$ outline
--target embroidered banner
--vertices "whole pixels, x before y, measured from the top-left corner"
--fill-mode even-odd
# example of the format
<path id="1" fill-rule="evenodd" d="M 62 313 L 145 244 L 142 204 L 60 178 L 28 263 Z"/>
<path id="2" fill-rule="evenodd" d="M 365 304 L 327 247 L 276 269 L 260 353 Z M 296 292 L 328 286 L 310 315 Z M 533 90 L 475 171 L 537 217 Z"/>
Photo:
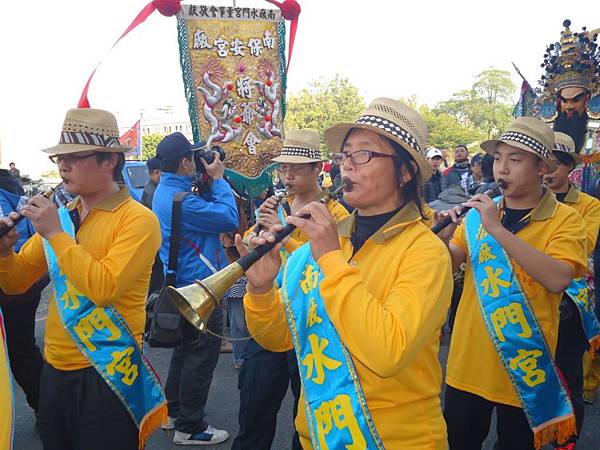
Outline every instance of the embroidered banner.
<path id="1" fill-rule="evenodd" d="M 310 245 L 304 245 L 289 256 L 284 270 L 282 295 L 287 318 L 297 357 L 298 365 L 306 401 L 305 406 L 312 444 L 316 450 L 339 449 L 384 449 L 383 445 L 373 424 L 363 392 L 351 358 L 328 317 L 319 289 L 319 284 L 323 277 L 318 266 L 312 257 Z"/>
<path id="2" fill-rule="evenodd" d="M 258 193 L 270 184 L 271 159 L 279 155 L 283 141 L 283 122 L 285 110 L 285 26 L 279 10 L 191 5 L 183 5 L 178 17 L 179 40 L 181 61 L 191 123 L 195 142 L 205 141 L 207 147 L 218 145 L 224 149 L 226 156 L 225 163 L 230 180 L 243 190 Z"/>
<path id="3" fill-rule="evenodd" d="M 556 369 L 545 339 L 534 314 L 515 274 L 509 258 L 499 243 L 483 229 L 479 213 L 472 209 L 465 218 L 465 224 L 469 254 L 472 266 L 474 282 L 486 328 L 507 373 L 515 389 L 534 435 L 534 440 L 537 450 L 550 441 L 556 440 L 563 442 L 575 433 L 575 419 L 571 402 Z"/>
<path id="4" fill-rule="evenodd" d="M 79 291 L 62 272 L 58 264 L 56 255 L 46 239 L 43 243 L 55 297 L 55 303 L 63 326 L 80 351 L 110 387 L 126 408 L 139 430 L 139 448 L 143 449 L 147 437 L 166 420 L 167 410 L 165 397 L 157 377 L 144 356 L 121 314 L 112 306 L 103 307 L 97 306 Z M 75 237 L 75 230 L 67 209 L 63 207 L 58 210 L 62 227 L 70 236 Z"/>

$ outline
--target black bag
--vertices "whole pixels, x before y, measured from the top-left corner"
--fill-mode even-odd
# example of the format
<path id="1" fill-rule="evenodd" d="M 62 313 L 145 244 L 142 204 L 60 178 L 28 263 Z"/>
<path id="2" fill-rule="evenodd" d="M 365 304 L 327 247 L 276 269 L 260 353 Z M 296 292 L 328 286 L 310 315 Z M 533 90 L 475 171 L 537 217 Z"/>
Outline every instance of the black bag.
<path id="1" fill-rule="evenodd" d="M 182 341 L 183 336 L 182 325 L 182 317 L 168 295 L 167 290 L 167 286 L 175 286 L 176 282 L 176 275 L 178 263 L 180 239 L 181 211 L 181 204 L 183 200 L 191 192 L 178 192 L 173 199 L 169 258 L 165 280 L 162 289 L 158 292 L 153 293 L 148 300 L 149 305 L 153 304 L 151 313 L 152 317 L 146 341 L 150 347 L 169 348 L 177 347 Z"/>

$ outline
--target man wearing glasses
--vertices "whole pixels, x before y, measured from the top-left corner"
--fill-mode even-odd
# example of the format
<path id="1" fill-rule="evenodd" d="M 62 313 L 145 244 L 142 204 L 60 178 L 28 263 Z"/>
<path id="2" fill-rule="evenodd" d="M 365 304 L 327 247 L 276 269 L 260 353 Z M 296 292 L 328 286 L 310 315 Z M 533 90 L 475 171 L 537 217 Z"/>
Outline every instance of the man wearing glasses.
<path id="1" fill-rule="evenodd" d="M 53 287 L 45 333 L 45 363 L 41 373 L 38 423 L 45 450 L 70 450 L 75 448 L 125 450 L 144 446 L 144 441 L 155 428 L 147 423 L 159 423 L 166 414 L 166 403 L 159 382 L 141 353 L 140 347 L 145 321 L 145 302 L 152 264 L 161 241 L 158 221 L 152 212 L 131 198 L 127 189 L 117 184 L 124 161 L 124 154 L 129 148 L 120 145 L 117 121 L 110 112 L 94 109 L 74 109 L 67 112 L 58 145 L 44 150 L 57 165 L 66 192 L 78 196 L 67 207 L 58 209 L 52 201 L 42 196 L 33 197 L 21 210 L 21 214 L 33 222 L 36 232 L 15 254 L 14 246 L 19 236 L 14 228 L 0 240 L 0 288 L 8 294 L 21 294 L 44 274 L 49 273 Z M 16 217 L 12 212 L 3 222 L 10 226 Z"/>
<path id="2" fill-rule="evenodd" d="M 240 394 L 239 433 L 232 446 L 232 450 L 270 450 L 275 431 L 277 414 L 290 383 L 295 398 L 294 417 L 297 411 L 300 385 L 297 365 L 294 351 L 282 352 L 273 352 L 263 349 L 253 338 L 247 346 L 239 377 Z M 258 211 L 257 226 L 253 227 L 246 235 L 247 240 L 254 236 L 258 236 L 275 224 L 285 223 L 286 217 L 319 198 L 323 194 L 317 179 L 323 168 L 324 159 L 321 153 L 319 133 L 312 130 L 297 130 L 291 129 L 286 131 L 286 136 L 280 156 L 272 160 L 279 163 L 279 177 L 285 188 L 287 197 L 280 202 L 277 196 L 273 196 L 264 201 Z M 281 252 L 283 260 L 308 240 L 307 236 L 297 229 L 291 235 Z M 332 214 L 338 221 L 348 215 L 346 209 L 336 201 L 332 201 L 327 205 Z M 294 450 L 301 449 L 296 432 L 291 446 Z"/>

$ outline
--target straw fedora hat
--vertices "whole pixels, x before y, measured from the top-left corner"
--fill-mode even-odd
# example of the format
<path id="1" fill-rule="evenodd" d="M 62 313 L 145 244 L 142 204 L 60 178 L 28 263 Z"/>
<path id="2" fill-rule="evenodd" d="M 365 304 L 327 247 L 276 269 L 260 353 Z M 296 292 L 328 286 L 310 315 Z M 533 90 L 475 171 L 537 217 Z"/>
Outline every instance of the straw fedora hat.
<path id="1" fill-rule="evenodd" d="M 325 140 L 329 148 L 335 152 L 341 151 L 345 140 L 351 130 L 357 128 L 372 131 L 397 143 L 410 154 L 417 164 L 423 182 L 427 181 L 433 173 L 430 165 L 423 154 L 426 148 L 428 133 L 426 124 L 419 114 L 411 108 L 395 100 L 387 98 L 376 98 L 353 123 L 342 123 L 325 130 Z"/>
<path id="2" fill-rule="evenodd" d="M 308 129 L 291 129 L 286 131 L 285 138 L 280 155 L 271 161 L 282 163 L 302 163 L 321 162 L 325 160 L 321 154 L 320 145 L 320 137 L 317 131 Z"/>
<path id="3" fill-rule="evenodd" d="M 503 143 L 534 154 L 540 158 L 548 167 L 550 171 L 556 170 L 556 162 L 552 154 L 554 147 L 554 132 L 546 123 L 539 119 L 531 117 L 519 117 L 510 125 L 507 131 L 503 133 L 499 139 L 485 141 L 479 146 L 489 154 L 493 155 L 498 144 Z"/>
<path id="4" fill-rule="evenodd" d="M 41 150 L 47 153 L 54 154 L 67 154 L 90 150 L 98 152 L 126 152 L 132 149 L 126 146 L 121 145 L 119 138 L 119 131 L 117 122 L 115 117 L 112 113 L 103 110 L 87 108 L 78 108 L 67 111 L 64 121 L 58 145 Z"/>
<path id="5" fill-rule="evenodd" d="M 568 135 L 564 133 L 560 132 L 554 132 L 555 137 L 555 141 L 554 152 L 559 152 L 568 154 L 574 160 L 576 165 L 581 164 L 582 160 L 581 156 L 575 151 L 575 144 L 573 139 Z"/>

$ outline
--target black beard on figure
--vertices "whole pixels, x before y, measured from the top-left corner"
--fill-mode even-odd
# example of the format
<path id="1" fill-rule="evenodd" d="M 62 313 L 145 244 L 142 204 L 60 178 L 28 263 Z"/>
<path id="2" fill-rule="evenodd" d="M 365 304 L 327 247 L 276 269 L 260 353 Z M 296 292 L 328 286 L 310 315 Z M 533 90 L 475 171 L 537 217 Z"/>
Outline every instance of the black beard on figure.
<path id="1" fill-rule="evenodd" d="M 587 127 L 589 118 L 587 112 L 585 112 L 581 115 L 575 113 L 569 118 L 566 112 L 561 112 L 554 121 L 553 130 L 564 133 L 570 136 L 575 142 L 576 153 L 578 153 L 582 150 L 587 132 Z"/>

